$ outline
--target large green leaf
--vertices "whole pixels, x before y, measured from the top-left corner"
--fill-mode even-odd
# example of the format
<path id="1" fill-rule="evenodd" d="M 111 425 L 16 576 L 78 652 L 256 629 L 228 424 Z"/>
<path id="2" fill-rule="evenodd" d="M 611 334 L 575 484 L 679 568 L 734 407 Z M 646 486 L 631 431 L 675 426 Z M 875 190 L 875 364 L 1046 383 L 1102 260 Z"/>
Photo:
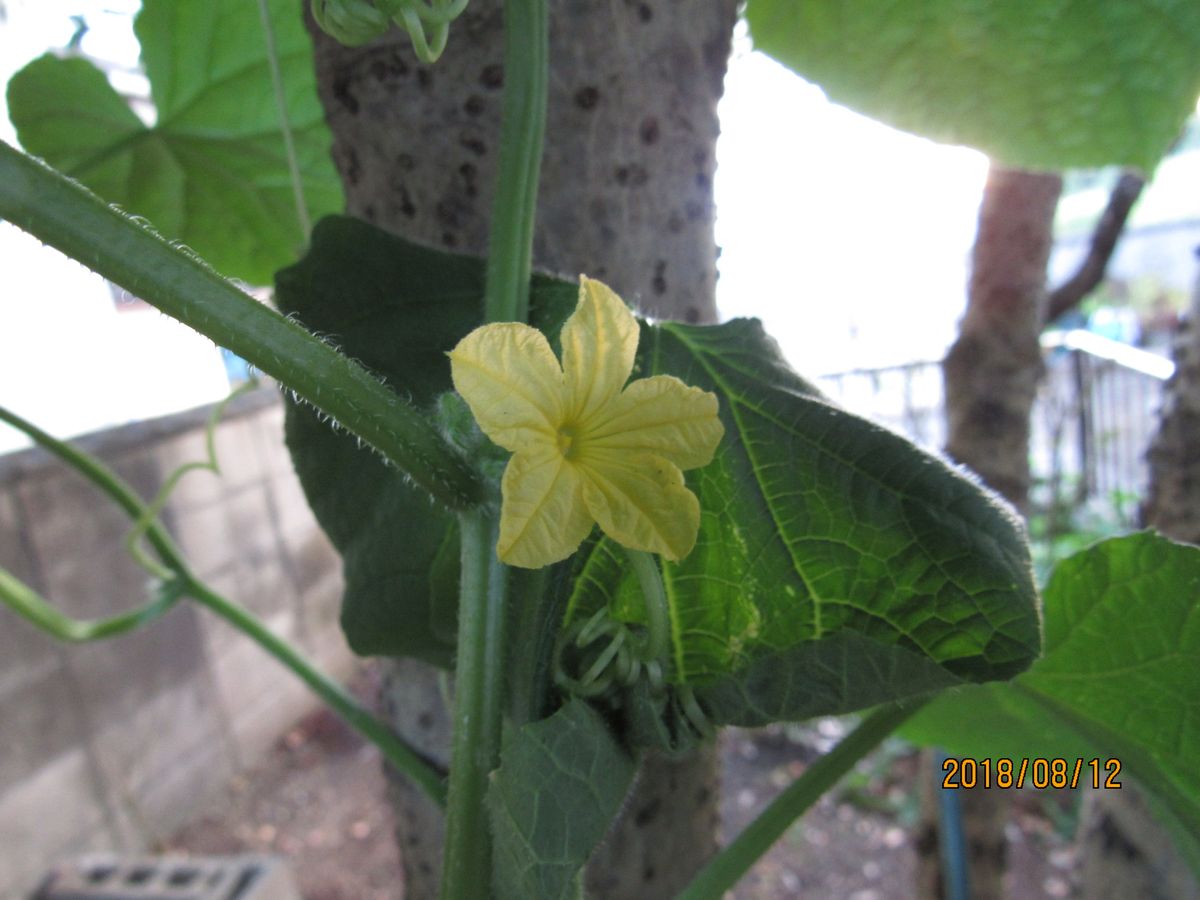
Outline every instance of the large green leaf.
<path id="1" fill-rule="evenodd" d="M 830 98 L 895 126 L 947 142 L 973 145 L 1011 165 L 1052 168 L 1127 164 L 1151 170 L 1178 135 L 1200 92 L 1200 5 L 1191 0 L 1132 0 L 1090 3 L 1055 0 L 988 2 L 969 0 L 749 0 L 747 14 L 755 45 L 824 89 Z"/>
<path id="2" fill-rule="evenodd" d="M 342 555 L 346 584 L 341 621 L 351 647 L 361 655 L 410 655 L 448 666 L 454 648 L 459 565 L 457 533 L 453 517 L 434 507 L 393 468 L 349 434 L 335 429 L 310 407 L 288 399 L 285 426 L 287 442 L 298 476 L 319 522 Z M 419 406 L 431 407 L 436 396 L 452 389 L 446 352 L 480 321 L 484 283 L 483 262 L 430 250 L 407 243 L 362 221 L 329 216 L 315 227 L 310 251 L 300 262 L 277 273 L 276 301 L 282 312 L 293 316 L 378 374 L 391 387 Z M 532 304 L 536 322 L 558 322 L 574 303 L 575 286 L 538 277 L 534 284 Z"/>
<path id="3" fill-rule="evenodd" d="M 1124 772 L 1152 792 L 1180 829 L 1200 839 L 1200 548 L 1177 544 L 1147 532 L 1103 542 L 1065 560 L 1056 568 L 1045 591 L 1046 655 L 1011 683 L 949 693 L 936 699 L 903 728 L 906 736 L 923 743 L 940 744 L 954 753 L 979 757 L 1116 758 L 1122 760 Z"/>
<path id="4" fill-rule="evenodd" d="M 1008 678 L 1027 667 L 1039 651 L 1037 599 L 1022 529 L 1007 507 L 969 478 L 895 434 L 833 406 L 790 369 L 756 320 L 737 320 L 721 326 L 644 325 L 639 356 L 640 373 L 666 372 L 717 394 L 727 435 L 711 465 L 688 476 L 701 501 L 702 519 L 697 547 L 683 562 L 663 567 L 673 629 L 673 680 L 703 685 L 730 673 L 741 673 L 739 684 L 722 686 L 722 708 L 752 683 L 777 694 L 745 700 L 766 709 L 794 708 L 778 694 L 783 683 L 813 687 L 804 713 L 843 711 L 952 683 Z M 639 590 L 606 539 L 582 556 L 568 614 L 588 615 L 605 603 L 623 621 L 640 622 L 643 617 Z M 817 697 L 842 699 L 822 705 Z M 903 671 L 905 682 L 890 680 Z"/>
<path id="5" fill-rule="evenodd" d="M 278 112 L 269 71 L 264 34 L 256 4 L 240 0 L 147 0 L 135 23 L 158 120 L 145 127 L 94 66 L 82 59 L 41 56 L 14 76 L 8 86 L 9 113 L 23 147 L 94 189 L 102 197 L 152 221 L 163 234 L 191 246 L 223 273 L 254 284 L 268 284 L 274 270 L 296 259 L 306 237 L 298 220 Z M 307 208 L 313 218 L 342 207 L 341 188 L 330 158 L 331 140 L 316 93 L 311 41 L 303 27 L 300 6 L 290 0 L 270 0 L 269 5 Z"/>
<path id="6" fill-rule="evenodd" d="M 568 900 L 579 895 L 573 890 L 576 874 L 609 828 L 636 771 L 632 757 L 616 742 L 602 718 L 583 701 L 574 700 L 545 720 L 526 725 L 506 737 L 500 768 L 493 774 L 487 797 L 495 836 L 495 877 L 498 897 Z"/>
<path id="7" fill-rule="evenodd" d="M 856 708 L 958 682 L 1009 677 L 1030 664 L 1039 642 L 1035 593 L 1021 528 L 1004 507 L 970 480 L 901 438 L 830 405 L 787 367 L 756 321 L 739 321 L 713 328 L 643 324 L 636 375 L 666 371 L 718 394 L 727 435 L 712 465 L 688 475 L 704 509 L 699 540 L 689 559 L 664 571 L 673 620 L 672 679 L 710 688 L 724 720 L 736 721 L 735 696 L 762 713 L 796 711 L 778 696 L 783 677 L 827 700 L 812 712 Z M 415 247 L 363 223 L 336 217 L 320 223 L 308 258 L 278 276 L 280 306 L 360 360 L 421 406 L 451 387 L 446 352 L 479 320 L 483 263 Z M 453 556 L 444 546 L 447 521 L 411 494 L 396 473 L 299 406 L 288 412 L 288 443 L 316 514 L 345 558 L 347 581 L 344 622 L 353 647 L 367 653 L 449 653 L 441 598 L 452 597 Z M 568 599 L 571 616 L 587 614 L 605 604 L 626 621 L 639 622 L 642 606 L 636 582 L 608 540 L 596 540 L 576 556 L 577 582 Z M 575 285 L 538 278 L 531 298 L 536 322 L 552 336 L 577 293 Z M 721 687 L 720 678 L 736 672 L 741 681 Z M 430 585 L 431 566 L 443 585 Z"/>

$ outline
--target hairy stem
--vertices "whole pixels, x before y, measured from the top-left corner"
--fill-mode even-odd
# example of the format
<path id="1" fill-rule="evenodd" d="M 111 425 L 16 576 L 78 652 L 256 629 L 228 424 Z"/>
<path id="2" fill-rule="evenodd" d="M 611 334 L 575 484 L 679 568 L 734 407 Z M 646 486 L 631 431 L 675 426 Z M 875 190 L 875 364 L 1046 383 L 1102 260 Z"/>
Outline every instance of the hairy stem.
<path id="1" fill-rule="evenodd" d="M 485 804 L 489 773 L 498 766 L 504 687 L 504 629 L 507 600 L 507 569 L 496 559 L 494 548 L 499 525 L 494 515 L 472 510 L 460 515 L 462 561 L 451 773 L 441 893 L 443 900 L 487 899 L 490 895 L 492 841 Z"/>
<path id="2" fill-rule="evenodd" d="M 489 774 L 499 763 L 502 712 L 509 698 L 505 670 L 505 625 L 509 615 L 508 572 L 494 554 L 499 523 L 495 515 L 475 510 L 460 514 L 462 541 L 462 589 L 460 593 L 453 745 L 441 898 L 448 900 L 489 897 L 492 867 L 492 841 L 485 802 Z M 489 233 L 484 316 L 486 322 L 526 321 L 538 181 L 545 124 L 548 65 L 548 15 L 545 0 L 505 0 L 504 92 L 497 185 Z"/>
<path id="3" fill-rule="evenodd" d="M 528 320 L 528 298 L 537 192 L 545 126 L 548 73 L 548 16 L 545 0 L 506 0 L 504 15 L 505 44 L 504 87 L 498 175 L 489 235 L 485 320 L 491 322 Z"/>
<path id="4" fill-rule="evenodd" d="M 372 373 L 242 291 L 199 260 L 177 249 L 151 229 L 105 203 L 74 181 L 0 141 L 0 218 L 5 218 L 252 363 L 375 448 L 439 501 L 456 510 L 475 504 L 481 494 L 478 477 L 423 414 L 380 383 Z"/>
<path id="5" fill-rule="evenodd" d="M 774 800 L 734 841 L 709 862 L 679 896 L 678 900 L 718 900 L 742 878 L 796 820 L 860 760 L 924 704 L 918 702 L 905 705 L 894 704 L 879 708 L 864 720 L 831 751 L 812 765 Z"/>

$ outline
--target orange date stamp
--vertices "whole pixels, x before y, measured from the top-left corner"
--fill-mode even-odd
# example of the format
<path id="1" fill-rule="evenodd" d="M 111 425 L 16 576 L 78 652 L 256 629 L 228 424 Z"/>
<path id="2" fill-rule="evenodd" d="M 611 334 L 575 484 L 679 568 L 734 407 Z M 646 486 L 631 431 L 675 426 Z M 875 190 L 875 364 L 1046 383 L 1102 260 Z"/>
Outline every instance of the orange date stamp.
<path id="1" fill-rule="evenodd" d="M 1069 759 L 1063 758 L 996 758 L 946 757 L 942 764 L 943 778 L 941 787 L 946 790 L 983 788 L 1020 789 L 1028 785 L 1040 789 L 1073 789 L 1084 787 L 1114 790 L 1122 787 L 1118 777 L 1122 767 L 1121 760 L 1114 758 Z"/>

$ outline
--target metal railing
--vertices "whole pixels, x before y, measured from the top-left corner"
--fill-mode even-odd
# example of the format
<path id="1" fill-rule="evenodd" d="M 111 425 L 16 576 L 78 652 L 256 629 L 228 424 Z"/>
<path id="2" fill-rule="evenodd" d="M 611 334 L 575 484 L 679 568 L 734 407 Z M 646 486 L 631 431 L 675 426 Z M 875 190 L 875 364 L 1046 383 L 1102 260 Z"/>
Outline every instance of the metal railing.
<path id="1" fill-rule="evenodd" d="M 1163 385 L 1173 372 L 1174 364 L 1161 356 L 1084 331 L 1048 332 L 1042 339 L 1046 369 L 1032 415 L 1030 458 L 1035 487 L 1035 507 L 1079 506 L 1093 498 L 1108 499 L 1127 525 L 1136 524 L 1137 501 L 1145 492 L 1148 477 L 1144 455 L 1156 430 Z M 816 383 L 832 398 L 852 412 L 864 415 L 931 449 L 940 449 L 945 443 L 941 362 L 927 361 L 879 368 L 854 370 L 817 377 Z"/>

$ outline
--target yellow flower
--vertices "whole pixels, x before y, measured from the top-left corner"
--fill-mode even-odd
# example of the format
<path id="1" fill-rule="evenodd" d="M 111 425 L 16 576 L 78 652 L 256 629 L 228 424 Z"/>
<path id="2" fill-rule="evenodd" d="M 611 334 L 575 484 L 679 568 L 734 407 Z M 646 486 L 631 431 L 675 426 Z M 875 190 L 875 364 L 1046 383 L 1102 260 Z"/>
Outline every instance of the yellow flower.
<path id="1" fill-rule="evenodd" d="M 467 335 L 450 354 L 454 387 L 465 398 L 482 430 L 494 442 L 513 453 L 502 478 L 502 507 L 497 556 L 507 564 L 536 569 L 571 555 L 597 522 L 605 533 L 623 545 L 677 560 L 689 553 L 696 541 L 700 512 L 697 498 L 685 485 L 681 470 L 707 465 L 723 433 L 715 395 L 662 375 L 626 383 L 632 371 L 640 331 L 635 318 L 619 297 L 604 284 L 582 276 L 578 306 L 563 326 L 561 367 L 543 333 L 519 322 L 484 325 Z"/>

